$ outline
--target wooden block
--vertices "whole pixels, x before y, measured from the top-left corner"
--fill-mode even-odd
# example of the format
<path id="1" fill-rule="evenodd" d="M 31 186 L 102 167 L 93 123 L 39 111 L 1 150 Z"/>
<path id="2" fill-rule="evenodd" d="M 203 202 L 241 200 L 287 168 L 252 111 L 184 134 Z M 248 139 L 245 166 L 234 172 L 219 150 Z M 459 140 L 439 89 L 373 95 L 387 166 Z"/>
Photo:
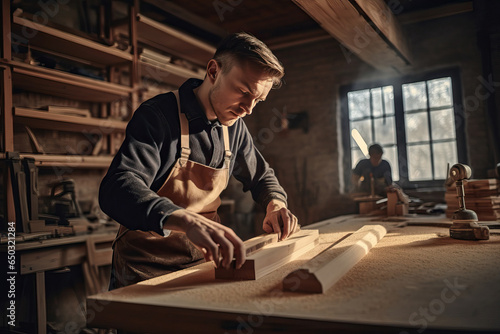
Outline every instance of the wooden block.
<path id="1" fill-rule="evenodd" d="M 408 204 L 404 203 L 401 203 L 396 205 L 396 215 L 399 216 L 407 215 L 409 210 L 409 208 Z"/>
<path id="2" fill-rule="evenodd" d="M 235 269 L 235 261 L 232 262 L 231 269 L 217 268 L 215 271 L 215 277 L 221 279 L 246 280 L 255 280 L 260 278 L 287 263 L 299 257 L 308 251 L 312 249 L 318 244 L 319 236 L 318 230 L 302 230 L 295 233 L 284 241 L 277 242 L 265 245 L 263 248 L 247 257 L 246 263 L 239 269 Z"/>
<path id="3" fill-rule="evenodd" d="M 395 216 L 396 214 L 396 207 L 398 200 L 398 194 L 395 192 L 388 192 L 387 195 L 387 200 L 388 198 L 387 205 L 387 215 L 390 216 Z"/>
<path id="4" fill-rule="evenodd" d="M 359 205 L 359 213 L 362 214 L 367 214 L 377 209 L 377 205 L 375 201 L 366 201 L 364 202 L 360 202 Z"/>
<path id="5" fill-rule="evenodd" d="M 362 258 L 367 254 L 372 247 L 376 245 L 381 238 L 386 234 L 386 229 L 380 225 L 365 225 L 347 238 L 334 246 L 324 251 L 301 267 L 295 271 L 286 276 L 283 281 L 283 289 L 287 291 L 297 292 L 324 293 L 344 275 Z M 340 251 L 347 248 L 344 252 Z"/>

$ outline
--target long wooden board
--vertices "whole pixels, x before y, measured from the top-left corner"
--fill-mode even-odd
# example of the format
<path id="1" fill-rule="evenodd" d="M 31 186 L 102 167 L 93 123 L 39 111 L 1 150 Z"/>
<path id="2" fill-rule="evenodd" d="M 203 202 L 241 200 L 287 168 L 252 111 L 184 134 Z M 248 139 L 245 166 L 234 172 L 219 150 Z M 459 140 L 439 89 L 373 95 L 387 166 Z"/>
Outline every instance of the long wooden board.
<path id="1" fill-rule="evenodd" d="M 243 266 L 239 269 L 235 269 L 235 261 L 233 260 L 230 269 L 218 268 L 215 271 L 215 277 L 220 279 L 243 280 L 255 280 L 264 276 L 283 265 L 299 257 L 315 247 L 318 243 L 319 238 L 319 234 L 318 230 L 302 230 L 295 233 L 284 241 L 269 243 L 256 252 L 250 254 L 247 258 Z"/>
<path id="2" fill-rule="evenodd" d="M 366 225 L 361 228 L 345 239 L 332 247 L 327 249 L 298 269 L 286 276 L 283 280 L 283 289 L 287 291 L 297 292 L 324 293 L 354 266 L 360 260 L 368 253 L 371 248 L 377 244 L 380 239 L 386 234 L 386 228 L 380 225 Z M 339 254 L 339 250 L 347 249 Z"/>

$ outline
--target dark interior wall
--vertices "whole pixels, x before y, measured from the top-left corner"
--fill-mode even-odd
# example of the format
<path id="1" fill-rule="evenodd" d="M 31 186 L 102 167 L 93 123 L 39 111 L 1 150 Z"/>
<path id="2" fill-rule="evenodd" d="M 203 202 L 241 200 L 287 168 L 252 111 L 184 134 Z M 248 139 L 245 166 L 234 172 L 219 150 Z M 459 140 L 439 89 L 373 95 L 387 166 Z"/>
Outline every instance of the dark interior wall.
<path id="1" fill-rule="evenodd" d="M 465 124 L 467 142 L 468 164 L 472 167 L 474 178 L 486 178 L 489 170 L 493 168 L 494 162 L 491 143 L 489 139 L 486 103 L 489 93 L 489 87 L 483 83 L 488 81 L 482 70 L 481 56 L 477 41 L 475 17 L 474 12 L 461 15 L 428 21 L 406 26 L 406 34 L 411 42 L 411 46 L 414 57 L 413 65 L 415 72 L 451 66 L 458 66 L 460 70 Z"/>
<path id="2" fill-rule="evenodd" d="M 360 81 L 367 81 L 395 76 L 378 72 L 353 56 L 348 58 L 334 39 L 329 39 L 274 51 L 286 69 L 285 83 L 280 89 L 271 92 L 266 102 L 256 108 L 253 114 L 246 121 L 259 148 L 275 170 L 282 184 L 289 195 L 289 205 L 303 223 L 307 224 L 351 211 L 343 193 L 341 164 L 343 157 L 340 139 L 341 130 L 339 122 L 340 107 L 338 90 L 340 85 Z M 477 43 L 474 12 L 449 17 L 426 21 L 404 26 L 414 57 L 410 74 L 452 67 L 459 67 L 461 75 L 462 94 L 465 102 L 465 114 L 468 160 L 476 178 L 485 178 L 495 164 L 488 135 L 484 96 L 486 87 L 482 84 L 482 75 L 481 59 Z M 285 111 L 290 114 L 306 111 L 309 117 L 309 128 L 307 133 L 300 129 L 291 129 L 280 132 L 278 128 L 279 116 Z"/>
<path id="3" fill-rule="evenodd" d="M 339 45 L 334 39 L 327 40 L 274 51 L 285 67 L 285 82 L 281 88 L 270 92 L 266 102 L 256 107 L 253 115 L 247 117 L 246 121 L 258 147 L 274 169 L 279 179 L 289 196 L 289 206 L 303 224 L 310 223 L 351 211 L 334 204 L 343 202 L 341 196 L 342 188 L 339 167 L 342 157 L 339 140 L 338 103 L 338 85 L 340 81 L 367 67 L 356 58 L 345 58 Z M 303 128 L 279 130 L 279 117 L 285 112 L 292 117 L 295 113 L 306 112 L 308 116 L 308 127 L 306 132 Z"/>

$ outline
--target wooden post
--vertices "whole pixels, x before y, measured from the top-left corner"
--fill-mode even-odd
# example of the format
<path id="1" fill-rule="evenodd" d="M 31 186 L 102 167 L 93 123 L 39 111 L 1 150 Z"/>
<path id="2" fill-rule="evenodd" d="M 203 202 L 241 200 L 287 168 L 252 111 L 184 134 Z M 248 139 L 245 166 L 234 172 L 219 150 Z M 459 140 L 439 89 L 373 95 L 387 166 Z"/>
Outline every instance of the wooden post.
<path id="1" fill-rule="evenodd" d="M 387 192 L 387 197 L 388 201 L 387 202 L 387 215 L 390 216 L 395 216 L 396 214 L 396 206 L 398 202 L 398 194 L 395 192 L 389 192 L 391 191 Z"/>
<path id="2" fill-rule="evenodd" d="M 38 334 L 46 334 L 46 306 L 45 283 L 45 271 L 41 271 L 36 273 L 36 288 L 37 310 L 37 316 Z"/>

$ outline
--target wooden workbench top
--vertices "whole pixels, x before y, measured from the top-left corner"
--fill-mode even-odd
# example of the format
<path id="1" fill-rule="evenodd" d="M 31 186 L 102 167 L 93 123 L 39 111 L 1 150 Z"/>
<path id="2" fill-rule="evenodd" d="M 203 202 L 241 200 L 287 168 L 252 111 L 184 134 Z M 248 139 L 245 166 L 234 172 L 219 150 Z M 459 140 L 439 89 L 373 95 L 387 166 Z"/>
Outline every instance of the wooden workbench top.
<path id="1" fill-rule="evenodd" d="M 307 333 L 337 329 L 370 332 L 437 332 L 444 330 L 485 331 L 500 331 L 500 256 L 500 235 L 492 235 L 488 241 L 468 241 L 450 239 L 448 227 L 416 226 L 397 227 L 398 222 L 384 222 L 381 218 L 352 216 L 343 216 L 309 226 L 320 231 L 320 244 L 297 260 L 256 281 L 224 281 L 215 279 L 213 265 L 209 263 L 160 277 L 131 286 L 94 296 L 88 299 L 89 326 L 120 328 L 140 332 L 160 333 L 167 330 L 178 333 L 200 330 L 206 333 L 243 333 L 284 331 L 288 333 Z M 282 280 L 288 274 L 335 242 L 366 224 L 383 224 L 389 232 L 352 270 L 324 294 L 308 294 L 282 291 Z M 436 222 L 444 223 L 442 218 L 436 218 Z M 419 218 L 411 218 L 412 222 L 418 222 Z M 429 217 L 421 220 L 429 223 Z"/>

